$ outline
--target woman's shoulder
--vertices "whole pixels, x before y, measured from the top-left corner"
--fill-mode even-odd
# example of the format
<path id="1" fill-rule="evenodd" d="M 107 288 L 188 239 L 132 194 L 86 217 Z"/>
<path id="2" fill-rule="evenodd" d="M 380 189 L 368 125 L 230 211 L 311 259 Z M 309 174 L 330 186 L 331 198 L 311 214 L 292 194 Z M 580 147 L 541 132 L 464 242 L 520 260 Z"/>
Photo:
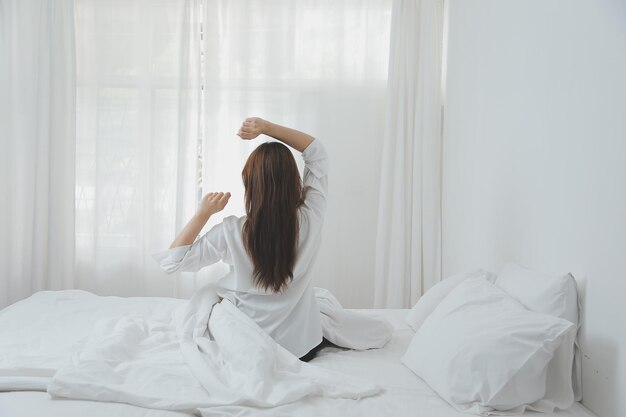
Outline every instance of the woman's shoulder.
<path id="1" fill-rule="evenodd" d="M 223 218 L 222 221 L 215 226 L 215 231 L 222 239 L 223 238 L 230 251 L 241 245 L 241 232 L 245 219 L 245 215 L 243 217 L 232 215 Z"/>
<path id="2" fill-rule="evenodd" d="M 233 230 L 235 229 L 240 230 L 242 226 L 246 219 L 246 215 L 242 216 L 239 216 L 231 215 L 224 218 L 223 217 L 222 224 L 226 231 L 227 230 Z"/>

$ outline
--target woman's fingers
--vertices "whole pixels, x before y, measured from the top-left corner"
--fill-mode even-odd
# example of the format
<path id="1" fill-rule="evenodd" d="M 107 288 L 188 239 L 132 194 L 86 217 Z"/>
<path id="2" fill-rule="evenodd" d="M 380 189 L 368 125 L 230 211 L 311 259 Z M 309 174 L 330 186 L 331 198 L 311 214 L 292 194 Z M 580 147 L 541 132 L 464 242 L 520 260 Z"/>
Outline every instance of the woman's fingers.
<path id="1" fill-rule="evenodd" d="M 212 202 L 217 201 L 220 199 L 221 195 L 225 194 L 224 193 L 214 192 L 209 192 L 205 197 L 207 200 Z"/>
<path id="2" fill-rule="evenodd" d="M 205 214 L 211 215 L 220 211 L 224 209 L 224 208 L 228 202 L 231 195 L 229 192 L 209 192 L 204 196 L 199 209 Z"/>
<path id="3" fill-rule="evenodd" d="M 246 130 L 240 129 L 240 130 L 237 135 L 243 139 L 252 139 L 259 135 L 252 132 Z"/>
<path id="4" fill-rule="evenodd" d="M 253 139 L 261 134 L 261 130 L 256 118 L 246 118 L 242 123 L 240 128 L 237 133 L 238 136 L 243 139 Z"/>
<path id="5" fill-rule="evenodd" d="M 217 196 L 215 203 L 218 209 L 218 210 L 222 210 L 226 205 L 228 202 L 230 197 L 230 193 L 228 192 L 224 193 L 220 191 Z"/>
<path id="6" fill-rule="evenodd" d="M 217 201 L 224 199 L 228 200 L 230 198 L 231 194 L 230 192 L 210 192 L 205 195 L 206 199 Z"/>

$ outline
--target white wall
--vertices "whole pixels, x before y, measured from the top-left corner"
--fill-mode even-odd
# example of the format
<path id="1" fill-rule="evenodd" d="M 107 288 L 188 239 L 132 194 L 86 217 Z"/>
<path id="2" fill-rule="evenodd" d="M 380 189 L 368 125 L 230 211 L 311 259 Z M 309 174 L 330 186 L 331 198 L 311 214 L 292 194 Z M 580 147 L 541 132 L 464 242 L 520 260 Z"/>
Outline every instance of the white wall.
<path id="1" fill-rule="evenodd" d="M 510 0 L 449 0 L 449 34 L 447 72 L 447 90 L 444 127 L 443 262 L 444 276 L 475 266 L 483 266 L 498 271 L 506 261 L 513 261 L 551 273 L 560 273 L 571 270 L 586 274 L 585 306 L 582 337 L 583 363 L 583 403 L 600 417 L 626 417 L 626 130 L 626 3 L 622 0 Z"/>
<path id="2" fill-rule="evenodd" d="M 348 95 L 329 94 L 329 100 L 335 100 L 334 106 L 314 109 L 318 119 L 310 131 L 316 133 L 324 142 L 329 154 L 329 187 L 328 204 L 319 255 L 313 269 L 313 285 L 329 289 L 346 308 L 372 308 L 374 299 L 374 269 L 378 207 L 380 163 L 384 125 L 386 82 L 382 82 L 361 93 L 355 91 Z M 340 107 L 360 109 L 356 111 L 335 112 Z"/>

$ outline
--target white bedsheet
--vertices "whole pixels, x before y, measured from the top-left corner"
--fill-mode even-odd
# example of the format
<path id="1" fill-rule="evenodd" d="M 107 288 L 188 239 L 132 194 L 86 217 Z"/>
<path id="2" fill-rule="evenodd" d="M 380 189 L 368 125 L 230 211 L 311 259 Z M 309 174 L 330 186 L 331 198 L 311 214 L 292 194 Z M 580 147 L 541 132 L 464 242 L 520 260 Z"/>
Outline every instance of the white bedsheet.
<path id="1" fill-rule="evenodd" d="M 156 318 L 145 314 L 103 315 L 100 310 L 104 299 L 85 292 L 49 291 L 35 295 L 0 313 L 0 382 L 5 389 L 41 388 L 47 378 L 47 392 L 55 397 L 125 403 L 150 408 L 169 410 L 194 410 L 198 413 L 212 415 L 215 406 L 245 405 L 255 408 L 268 408 L 290 403 L 309 396 L 321 396 L 331 398 L 361 398 L 382 391 L 377 384 L 304 363 L 278 344 L 255 323 L 226 299 L 220 300 L 212 286 L 206 286 L 195 293 L 191 300 L 182 302 L 163 317 Z M 337 300 L 327 291 L 319 289 L 317 293 L 326 337 L 337 343 L 343 337 L 350 348 L 381 347 L 391 338 L 392 328 L 384 319 L 375 319 L 342 309 Z M 57 339 L 41 339 L 36 328 L 33 335 L 24 333 L 15 323 L 22 321 L 37 321 L 41 328 L 55 328 Z M 89 322 L 93 324 L 82 340 L 69 343 L 64 334 L 73 332 L 72 321 L 78 318 L 82 322 Z M 360 334 L 357 329 L 373 327 L 377 330 L 370 335 Z M 60 318 L 52 321 L 48 314 L 51 305 Z M 66 300 L 76 304 L 67 306 Z"/>
<path id="2" fill-rule="evenodd" d="M 256 416 L 308 416 L 331 415 L 374 417 L 389 416 L 456 417 L 468 416 L 458 412 L 444 402 L 422 381 L 398 362 L 414 333 L 402 322 L 407 310 L 360 310 L 368 314 L 381 315 L 389 319 L 395 328 L 393 338 L 384 348 L 366 351 L 353 351 L 330 348 L 324 349 L 311 363 L 325 369 L 331 369 L 381 385 L 385 391 L 374 396 L 357 400 L 346 399 L 308 398 L 283 406 L 264 410 L 252 407 L 232 406 L 214 408 L 209 415 Z M 91 401 L 52 399 L 47 392 L 21 391 L 0 393 L 0 417 L 32 417 L 55 416 L 72 417 L 85 416 L 172 417 L 186 417 L 192 412 L 155 410 L 118 403 L 106 403 Z M 126 311 L 163 316 L 169 302 L 174 307 L 181 301 L 165 298 L 123 298 L 109 301 L 109 312 L 123 315 Z M 593 415 L 576 403 L 571 409 L 553 414 L 536 414 L 547 417 L 589 417 Z M 72 322 L 73 331 L 68 333 L 72 343 L 77 343 L 78 335 L 88 330 L 90 324 L 78 318 Z M 31 325 L 25 323 L 15 323 L 15 328 L 22 327 L 26 335 Z M 45 338 L 55 337 L 44 330 Z M 35 346 L 26 346 L 26 350 L 32 350 Z M 71 303 L 70 299 L 61 302 Z"/>

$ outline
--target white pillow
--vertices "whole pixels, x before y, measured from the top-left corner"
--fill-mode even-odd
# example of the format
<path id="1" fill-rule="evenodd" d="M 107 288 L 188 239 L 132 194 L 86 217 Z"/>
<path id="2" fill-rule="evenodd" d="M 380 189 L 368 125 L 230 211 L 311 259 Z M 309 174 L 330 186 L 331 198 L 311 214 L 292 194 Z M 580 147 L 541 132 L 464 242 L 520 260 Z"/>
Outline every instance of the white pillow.
<path id="1" fill-rule="evenodd" d="M 421 296 L 405 318 L 405 323 L 416 331 L 439 304 L 458 284 L 469 278 L 482 277 L 493 283 L 496 279 L 496 275 L 494 273 L 480 269 L 467 272 L 463 272 L 444 279 L 429 289 L 426 293 Z"/>
<path id="2" fill-rule="evenodd" d="M 575 331 L 575 326 L 568 321 L 549 315 L 528 310 L 502 290 L 483 278 L 472 278 L 462 282 L 444 299 L 416 333 L 401 361 L 420 377 L 444 399 L 461 411 L 483 414 L 504 411 L 508 413 L 521 413 L 529 406 L 538 411 L 552 411 L 542 409 L 542 404 L 537 402 L 545 395 L 546 367 L 563 338 Z"/>
<path id="3" fill-rule="evenodd" d="M 496 285 L 500 287 L 530 310 L 555 316 L 571 321 L 578 329 L 579 325 L 579 311 L 577 287 L 576 282 L 571 274 L 555 276 L 530 270 L 514 263 L 509 263 L 502 269 L 496 281 Z M 575 346 L 576 334 L 564 341 L 555 354 L 553 359 L 548 366 L 546 401 L 561 409 L 566 409 L 576 400 L 581 399 L 579 368 L 573 366 L 575 358 Z"/>
<path id="4" fill-rule="evenodd" d="M 508 263 L 497 276 L 496 284 L 514 298 L 531 310 L 548 314 L 568 320 L 578 326 L 578 308 L 577 291 L 575 279 L 569 274 L 554 276 L 530 270 L 514 263 Z"/>

